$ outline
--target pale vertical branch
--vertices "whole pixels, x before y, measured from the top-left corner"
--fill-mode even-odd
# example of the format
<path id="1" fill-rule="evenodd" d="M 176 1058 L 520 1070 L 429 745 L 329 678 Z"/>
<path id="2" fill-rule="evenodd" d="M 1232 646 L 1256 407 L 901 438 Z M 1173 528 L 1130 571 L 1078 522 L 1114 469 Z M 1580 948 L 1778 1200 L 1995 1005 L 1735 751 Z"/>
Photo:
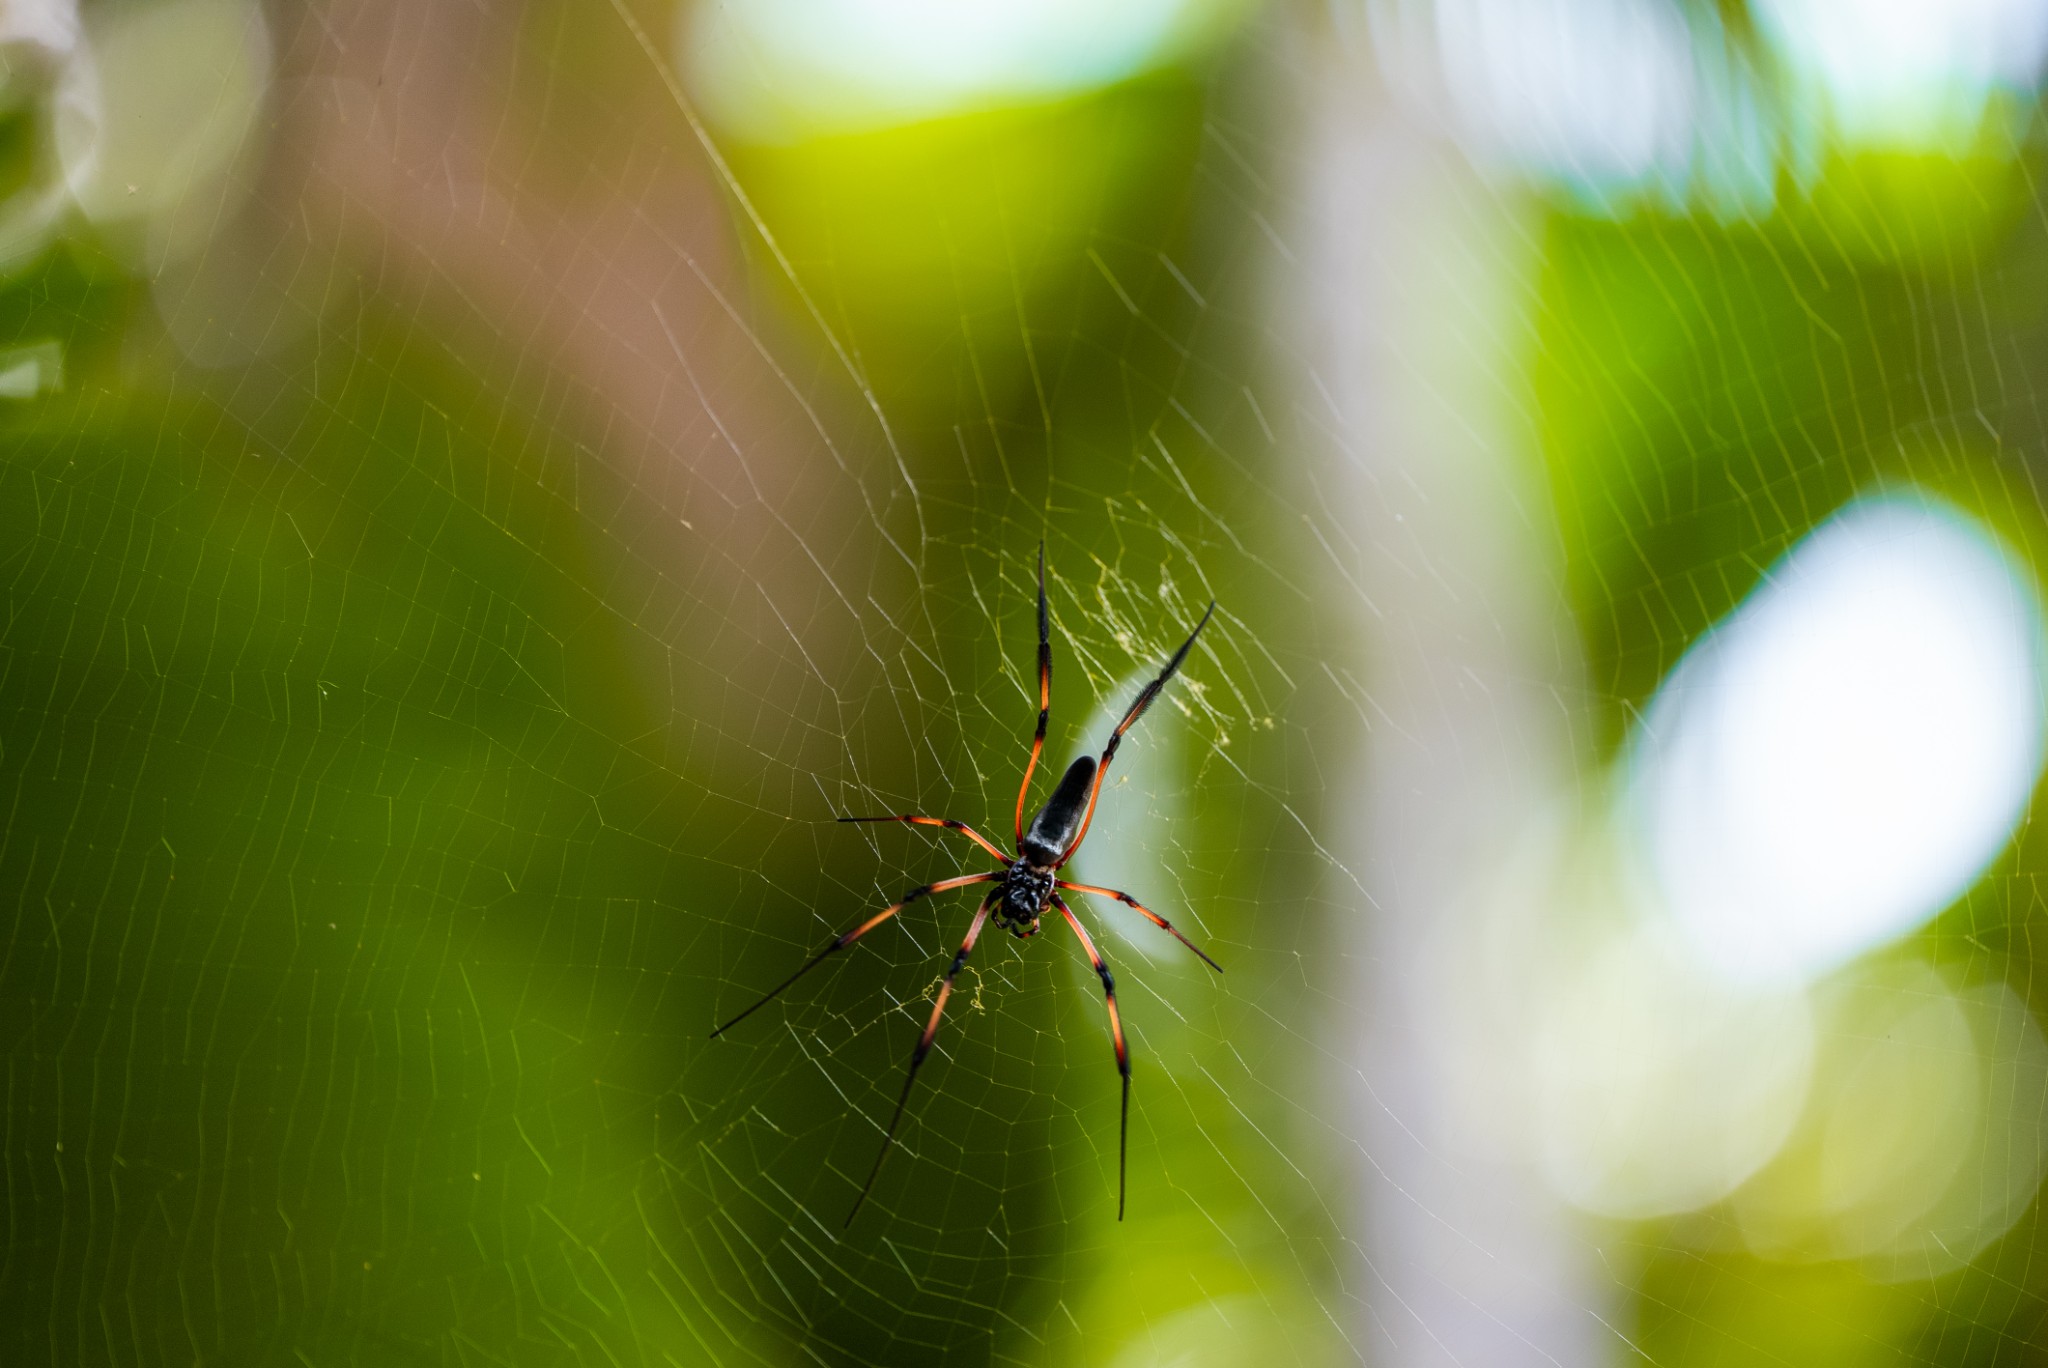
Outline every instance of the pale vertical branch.
<path id="1" fill-rule="evenodd" d="M 1560 557 L 1527 390 L 1536 218 L 1514 193 L 1484 182 L 1451 144 L 1384 95 L 1365 53 L 1319 43 L 1307 126 L 1304 251 L 1289 306 L 1307 329 L 1301 410 L 1307 427 L 1327 432 L 1319 457 L 1322 512 L 1344 595 L 1363 635 L 1365 751 L 1352 757 L 1340 859 L 1359 879 L 1332 891 L 1356 904 L 1365 943 L 1337 991 L 1351 1005 L 1339 1039 L 1357 1176 L 1352 1223 L 1362 1245 L 1357 1280 L 1366 1311 L 1356 1341 L 1381 1366 L 1594 1364 L 1612 1357 L 1612 1284 L 1586 1234 L 1498 1137 L 1506 1115 L 1475 1122 L 1461 1079 L 1475 1076 L 1474 1031 L 1456 1029 L 1457 976 L 1473 959 L 1486 883 L 1545 806 L 1574 783 L 1573 712 L 1582 666 L 1563 595 Z"/>

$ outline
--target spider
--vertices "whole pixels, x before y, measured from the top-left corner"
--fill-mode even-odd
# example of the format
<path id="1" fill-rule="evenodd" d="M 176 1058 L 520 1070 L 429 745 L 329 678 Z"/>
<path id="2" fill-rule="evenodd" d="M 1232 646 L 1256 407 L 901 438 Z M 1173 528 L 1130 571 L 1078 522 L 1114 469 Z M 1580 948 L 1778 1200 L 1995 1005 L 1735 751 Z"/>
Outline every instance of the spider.
<path id="1" fill-rule="evenodd" d="M 1214 603 L 1157 677 L 1145 686 L 1112 733 L 1099 760 L 1085 755 L 1074 761 L 1027 827 L 1023 815 L 1033 775 L 1043 750 L 1050 709 L 1051 654 L 1042 544 L 1038 556 L 1037 616 L 1040 711 L 1016 806 L 1014 859 L 963 822 L 921 814 L 839 818 L 840 823 L 890 822 L 941 827 L 966 835 L 1002 862 L 1001 870 L 941 880 L 908 890 L 899 900 L 836 938 L 776 987 L 711 1033 L 714 1039 L 774 999 L 821 962 L 849 946 L 917 900 L 941 891 L 992 883 L 942 981 L 930 1018 L 913 1052 L 906 1077 L 878 1155 L 844 1224 L 849 1227 L 872 1189 L 893 1142 L 918 1072 L 930 1051 L 955 982 L 989 920 L 1021 940 L 1034 936 L 1048 907 L 1057 910 L 1074 933 L 1102 983 L 1122 1094 L 1119 1157 L 1118 1220 L 1124 1217 L 1131 1068 L 1117 1003 L 1114 978 L 1088 933 L 1059 894 L 1061 890 L 1116 899 L 1174 937 L 1220 974 L 1223 968 L 1163 918 L 1123 891 L 1069 882 L 1057 876 L 1085 841 L 1106 772 L 1125 733 L 1137 722 L 1175 674 L 1216 609 Z"/>

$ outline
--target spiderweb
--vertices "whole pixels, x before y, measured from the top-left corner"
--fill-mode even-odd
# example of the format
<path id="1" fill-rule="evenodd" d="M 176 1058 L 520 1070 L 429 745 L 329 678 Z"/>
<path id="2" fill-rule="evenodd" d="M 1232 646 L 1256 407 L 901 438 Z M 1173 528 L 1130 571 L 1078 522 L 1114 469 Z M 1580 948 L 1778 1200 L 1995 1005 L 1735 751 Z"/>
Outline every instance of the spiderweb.
<path id="1" fill-rule="evenodd" d="M 1661 680 L 1799 538 L 1876 477 L 1935 486 L 2023 545 L 2039 535 L 2031 368 L 2042 247 L 2029 148 L 1988 219 L 1924 205 L 1917 253 L 1818 252 L 1737 209 L 1718 218 L 1479 173 L 1379 75 L 1359 16 L 1260 16 L 1201 56 L 1082 98 L 780 148 L 728 139 L 696 110 L 653 6 L 347 4 L 289 12 L 185 0 L 87 12 L 108 92 L 121 58 L 212 33 L 227 64 L 193 96 L 219 143 L 162 194 L 130 125 L 65 123 L 66 77 L 18 64 L 6 144 L 35 221 L 0 243 L 1 883 L 13 896 L 0 976 L 7 1054 L 8 1236 L 0 1282 L 9 1363 L 2024 1363 L 2043 1352 L 2035 1217 L 1938 1276 L 1757 1254 L 1730 1206 L 1606 1222 L 1565 1208 L 1522 1168 L 1466 1150 L 1427 1042 L 1462 1029 L 1442 965 L 1486 958 L 1471 893 L 1616 760 Z M 1005 846 L 1034 714 L 1033 569 L 1043 543 L 1054 628 L 1053 721 L 1034 804 L 1071 757 L 1092 750 L 1213 597 L 1221 606 L 1181 675 L 1122 747 L 1077 877 L 1135 893 L 1227 966 L 1221 978 L 1117 904 L 1077 899 L 1116 975 L 1135 1062 L 1127 1220 L 1116 1221 L 1118 1085 L 1098 983 L 1064 926 L 981 941 L 867 1207 L 843 1230 L 974 892 L 923 901 L 716 1042 L 705 1037 L 837 934 L 915 885 L 988 864 L 964 837 L 831 818 L 911 811 L 960 818 Z M 1913 948 L 1929 965 L 2034 999 L 2030 829 Z M 95 149 L 63 212 L 39 196 L 61 144 Z"/>

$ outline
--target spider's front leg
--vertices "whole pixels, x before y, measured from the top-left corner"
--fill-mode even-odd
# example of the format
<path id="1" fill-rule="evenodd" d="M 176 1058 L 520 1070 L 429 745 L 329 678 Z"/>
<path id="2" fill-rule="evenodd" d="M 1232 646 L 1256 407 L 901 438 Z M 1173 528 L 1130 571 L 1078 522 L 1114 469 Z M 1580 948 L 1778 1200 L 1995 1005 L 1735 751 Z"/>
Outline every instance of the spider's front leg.
<path id="1" fill-rule="evenodd" d="M 835 939 L 786 979 L 750 1006 L 715 1029 L 710 1036 L 715 1038 L 773 1000 L 807 973 L 833 954 L 848 947 L 870 931 L 896 915 L 912 902 L 938 892 L 981 883 L 1000 882 L 1003 878 L 1001 871 L 944 880 L 910 890 L 897 902 Z"/>
<path id="2" fill-rule="evenodd" d="M 1144 687 L 1113 732 L 1096 766 L 1086 805 L 1077 830 L 1060 854 L 1057 864 L 1062 867 L 1072 860 L 1086 838 L 1105 778 L 1123 737 L 1147 711 L 1185 660 L 1196 640 L 1213 615 L 1217 604 L 1212 600 L 1200 621 L 1155 679 Z"/>
<path id="3" fill-rule="evenodd" d="M 1024 812 L 1032 778 L 1043 750 L 1049 720 L 1051 661 L 1049 638 L 1049 617 L 1045 590 L 1044 547 L 1041 541 L 1038 554 L 1037 613 L 1038 649 L 1037 660 L 1040 707 L 1030 754 L 1020 785 L 1016 809 L 1016 841 L 1021 853 L 1024 837 Z"/>
<path id="4" fill-rule="evenodd" d="M 923 815 L 886 815 L 882 816 L 852 816 L 835 819 L 841 823 L 883 823 L 887 822 L 940 827 L 966 835 L 1007 865 L 1013 862 L 1013 857 L 996 847 L 987 839 L 966 824 L 957 820 Z"/>

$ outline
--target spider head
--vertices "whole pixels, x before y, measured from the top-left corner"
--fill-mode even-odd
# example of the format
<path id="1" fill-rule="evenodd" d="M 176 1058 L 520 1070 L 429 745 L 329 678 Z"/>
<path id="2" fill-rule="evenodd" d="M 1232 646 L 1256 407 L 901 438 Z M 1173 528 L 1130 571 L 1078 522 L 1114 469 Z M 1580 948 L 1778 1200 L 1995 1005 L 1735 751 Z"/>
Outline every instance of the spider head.
<path id="1" fill-rule="evenodd" d="M 1008 870 L 993 910 L 996 924 L 1021 939 L 1036 934 L 1040 919 L 1050 900 L 1053 888 L 1053 875 L 1020 861 Z"/>

